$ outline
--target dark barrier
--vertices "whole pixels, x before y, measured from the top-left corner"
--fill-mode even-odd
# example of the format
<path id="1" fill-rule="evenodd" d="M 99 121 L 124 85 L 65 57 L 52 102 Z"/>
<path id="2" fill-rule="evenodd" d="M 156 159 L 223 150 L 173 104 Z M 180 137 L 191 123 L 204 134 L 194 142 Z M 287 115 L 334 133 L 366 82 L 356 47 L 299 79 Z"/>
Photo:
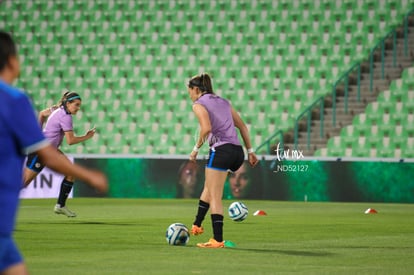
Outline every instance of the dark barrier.
<path id="1" fill-rule="evenodd" d="M 399 202 L 410 203 L 414 202 L 414 162 L 356 161 L 328 161 L 312 160 L 288 161 L 262 160 L 256 168 L 251 169 L 246 162 L 236 173 L 229 176 L 225 185 L 224 198 L 229 199 L 253 199 L 307 201 L 388 202 Z M 195 165 L 184 160 L 172 159 L 141 159 L 104 158 L 100 159 L 74 159 L 78 163 L 104 171 L 108 175 L 110 183 L 110 191 L 107 197 L 138 198 L 197 198 L 201 192 L 204 180 L 204 169 L 205 161 L 200 161 Z M 76 184 L 74 197 L 97 196 L 95 192 L 84 184 Z"/>

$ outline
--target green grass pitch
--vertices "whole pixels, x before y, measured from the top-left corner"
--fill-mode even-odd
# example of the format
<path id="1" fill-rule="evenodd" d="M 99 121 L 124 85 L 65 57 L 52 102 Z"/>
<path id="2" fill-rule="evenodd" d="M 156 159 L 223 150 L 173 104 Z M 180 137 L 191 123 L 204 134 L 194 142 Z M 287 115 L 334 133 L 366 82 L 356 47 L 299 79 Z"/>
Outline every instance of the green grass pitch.
<path id="1" fill-rule="evenodd" d="M 414 205 L 405 204 L 284 202 L 260 201 L 244 201 L 250 212 L 246 220 L 239 223 L 231 221 L 225 212 L 224 238 L 235 243 L 236 248 L 212 249 L 199 249 L 195 243 L 207 241 L 212 235 L 210 216 L 204 222 L 205 233 L 200 236 L 192 236 L 188 245 L 183 247 L 169 246 L 165 239 L 165 232 L 170 223 L 181 222 L 190 227 L 196 210 L 197 200 L 145 199 L 96 199 L 76 198 L 69 201 L 68 206 L 79 215 L 72 219 L 53 213 L 54 199 L 22 200 L 15 233 L 15 238 L 24 256 L 31 274 L 212 274 L 283 274 L 287 273 L 310 274 L 412 274 L 414 267 Z M 252 216 L 257 209 L 266 210 L 267 216 Z M 378 214 L 363 214 L 368 207 L 377 209 Z M 231 201 L 223 201 L 226 210 Z"/>

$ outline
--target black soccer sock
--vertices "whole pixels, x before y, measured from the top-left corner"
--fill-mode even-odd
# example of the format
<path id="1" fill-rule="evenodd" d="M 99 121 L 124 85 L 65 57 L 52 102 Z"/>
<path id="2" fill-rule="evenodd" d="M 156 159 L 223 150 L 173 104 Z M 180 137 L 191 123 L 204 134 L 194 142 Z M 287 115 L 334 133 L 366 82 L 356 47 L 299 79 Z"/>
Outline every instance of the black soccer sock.
<path id="1" fill-rule="evenodd" d="M 59 195 L 57 202 L 60 206 L 60 207 L 64 207 L 67 199 L 72 189 L 74 183 L 69 181 L 65 179 L 64 178 L 61 184 Z"/>
<path id="2" fill-rule="evenodd" d="M 222 242 L 223 240 L 223 215 L 217 214 L 211 214 L 212 225 L 213 227 L 214 239 L 219 242 Z"/>
<path id="3" fill-rule="evenodd" d="M 197 213 L 196 218 L 193 224 L 197 226 L 201 227 L 201 225 L 209 209 L 210 204 L 204 201 L 200 200 L 199 201 L 198 209 Z"/>

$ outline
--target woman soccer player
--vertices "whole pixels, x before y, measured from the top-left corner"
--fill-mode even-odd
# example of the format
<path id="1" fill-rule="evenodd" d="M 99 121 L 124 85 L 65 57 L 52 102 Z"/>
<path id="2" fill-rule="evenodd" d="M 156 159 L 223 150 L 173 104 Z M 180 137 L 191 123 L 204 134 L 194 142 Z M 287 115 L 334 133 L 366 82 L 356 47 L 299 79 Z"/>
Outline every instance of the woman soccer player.
<path id="1" fill-rule="evenodd" d="M 59 148 L 64 137 L 69 145 L 76 144 L 87 140 L 93 137 L 95 133 L 95 129 L 91 129 L 83 136 L 75 136 L 73 130 L 72 115 L 75 115 L 79 110 L 81 106 L 81 98 L 77 93 L 71 92 L 66 92 L 62 99 L 59 107 L 53 110 L 53 108 L 44 110 L 39 114 L 40 123 L 42 124 L 49 111 L 51 113 L 46 122 L 43 132 L 46 137 L 54 147 Z M 54 211 L 57 214 L 62 214 L 71 217 L 76 217 L 75 213 L 69 210 L 66 206 L 66 201 L 73 186 L 74 180 L 73 176 L 66 175 L 62 181 L 58 198 Z M 41 172 L 44 167 L 37 154 L 33 153 L 28 156 L 24 176 L 24 185 L 26 186 Z"/>
<path id="2" fill-rule="evenodd" d="M 200 124 L 200 134 L 196 143 L 190 155 L 190 160 L 195 161 L 199 150 L 205 141 L 208 141 L 210 148 L 209 156 L 205 171 L 205 180 L 204 187 L 199 202 L 197 214 L 191 230 L 191 234 L 196 235 L 202 234 L 204 230 L 201 225 L 209 209 L 210 209 L 214 237 L 207 242 L 197 244 L 198 247 L 209 248 L 220 248 L 224 247 L 223 233 L 223 209 L 222 200 L 224 185 L 228 172 L 236 171 L 242 164 L 244 160 L 244 154 L 243 149 L 238 138 L 236 128 L 238 128 L 247 149 L 249 163 L 253 167 L 259 162 L 252 148 L 248 130 L 245 124 L 239 115 L 232 107 L 228 101 L 214 94 L 210 77 L 207 73 L 191 78 L 188 84 L 188 92 L 193 103 L 193 110 Z"/>
<path id="3" fill-rule="evenodd" d="M 108 187 L 106 177 L 101 173 L 86 169 L 76 164 L 72 164 L 67 158 L 56 150 L 44 136 L 34 115 L 34 111 L 26 95 L 11 85 L 20 74 L 20 66 L 16 44 L 8 33 L 0 31 L 0 149 L 0 203 L 0 274 L 7 275 L 23 275 L 28 274 L 27 268 L 21 255 L 14 242 L 13 237 L 22 181 L 22 170 L 25 154 L 33 152 L 37 153 L 45 165 L 58 172 L 63 172 L 83 180 L 101 192 L 106 192 Z"/>

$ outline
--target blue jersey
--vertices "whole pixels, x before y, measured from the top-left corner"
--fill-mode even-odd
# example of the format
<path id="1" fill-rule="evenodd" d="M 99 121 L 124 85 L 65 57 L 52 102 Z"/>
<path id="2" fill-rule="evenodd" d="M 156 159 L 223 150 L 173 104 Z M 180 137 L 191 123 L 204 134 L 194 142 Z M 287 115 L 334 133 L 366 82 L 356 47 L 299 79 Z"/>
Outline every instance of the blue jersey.
<path id="1" fill-rule="evenodd" d="M 33 109 L 26 95 L 0 80 L 0 179 L 0 236 L 11 236 L 14 226 L 18 203 L 19 193 L 23 184 L 22 174 L 23 176 L 23 163 L 26 154 L 36 151 L 49 144 L 43 135 Z"/>
<path id="2" fill-rule="evenodd" d="M 208 138 L 208 140 L 210 147 L 216 147 L 221 145 L 230 143 L 236 145 L 240 145 L 240 143 L 234 123 L 231 111 L 232 109 L 230 103 L 226 100 L 214 94 L 205 94 L 195 101 L 194 104 L 200 104 L 205 107 L 209 115 L 210 122 L 211 126 L 211 132 Z"/>

